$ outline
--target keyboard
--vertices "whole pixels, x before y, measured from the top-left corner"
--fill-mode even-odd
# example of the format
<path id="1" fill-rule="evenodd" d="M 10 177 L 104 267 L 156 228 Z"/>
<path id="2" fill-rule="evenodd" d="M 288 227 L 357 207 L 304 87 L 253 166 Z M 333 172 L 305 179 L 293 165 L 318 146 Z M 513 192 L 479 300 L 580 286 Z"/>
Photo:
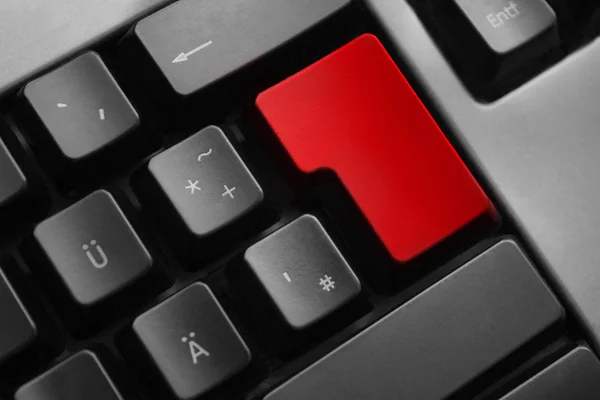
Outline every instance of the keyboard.
<path id="1" fill-rule="evenodd" d="M 38 1 L 6 0 L 0 7 L 0 26 L 4 26 L 0 64 L 0 400 L 276 400 L 599 399 L 600 387 L 600 320 L 597 270 L 600 197 L 596 185 L 600 82 L 598 78 L 600 5 L 582 0 L 204 0 Z"/>

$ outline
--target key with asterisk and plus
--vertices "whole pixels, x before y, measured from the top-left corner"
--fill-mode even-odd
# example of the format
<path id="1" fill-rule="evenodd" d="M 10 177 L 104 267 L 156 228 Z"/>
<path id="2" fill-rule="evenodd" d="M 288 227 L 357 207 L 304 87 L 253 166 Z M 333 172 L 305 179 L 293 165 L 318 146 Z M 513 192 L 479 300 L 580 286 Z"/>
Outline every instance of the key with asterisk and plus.
<path id="1" fill-rule="evenodd" d="M 298 330 L 306 328 L 327 317 L 358 296 L 361 290 L 360 283 L 343 256 L 315 216 L 304 215 L 249 248 L 244 257 L 247 264 L 288 324 L 294 329 Z"/>
<path id="2" fill-rule="evenodd" d="M 262 190 L 221 129 L 212 125 L 151 159 L 148 165 L 148 170 L 156 187 L 154 191 L 167 197 L 169 208 L 175 208 L 176 214 L 171 219 L 183 223 L 183 227 L 194 237 L 201 239 L 211 235 L 233 223 L 259 205 L 263 199 Z"/>
<path id="3" fill-rule="evenodd" d="M 242 236 L 244 232 L 254 226 L 254 216 L 260 214 L 258 208 L 263 202 L 264 195 L 262 189 L 223 131 L 215 126 L 210 126 L 152 158 L 134 188 L 142 202 L 150 207 L 167 230 L 171 229 L 175 234 L 171 235 L 176 254 L 180 254 L 186 268 L 193 269 L 200 268 L 205 260 L 222 250 L 226 242 L 229 246 L 237 235 Z"/>

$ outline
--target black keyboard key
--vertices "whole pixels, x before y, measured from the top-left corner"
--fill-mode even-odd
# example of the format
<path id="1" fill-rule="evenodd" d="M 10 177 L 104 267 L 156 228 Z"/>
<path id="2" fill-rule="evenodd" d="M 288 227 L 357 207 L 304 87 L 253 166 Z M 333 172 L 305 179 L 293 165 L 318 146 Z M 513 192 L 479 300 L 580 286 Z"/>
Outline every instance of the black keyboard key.
<path id="1" fill-rule="evenodd" d="M 87 350 L 78 353 L 20 388 L 15 395 L 15 400 L 123 400 L 122 396 L 95 354 Z"/>
<path id="2" fill-rule="evenodd" d="M 294 38 L 350 3 L 350 0 L 270 0 L 250 1 L 228 0 L 180 0 L 174 4 L 139 22 L 134 29 L 134 35 L 156 66 L 175 92 L 183 96 L 191 95 L 216 81 L 233 73 Z"/>
<path id="3" fill-rule="evenodd" d="M 265 398 L 269 400 L 321 399 L 334 400 L 369 399 L 388 400 L 406 399 L 437 400 L 449 396 L 562 319 L 563 309 L 514 242 L 507 240 L 494 246 L 393 312 L 284 384 Z"/>
<path id="4" fill-rule="evenodd" d="M 23 148 L 22 144 L 7 122 L 0 117 L 0 241 L 9 240 L 30 230 L 29 221 L 38 221 L 46 215 L 49 207 L 49 200 L 44 183 L 40 177 L 39 171 L 35 169 L 27 153 Z"/>
<path id="5" fill-rule="evenodd" d="M 361 291 L 360 282 L 318 220 L 313 216 L 305 215 L 250 247 L 245 254 L 245 260 L 287 322 L 295 329 L 305 328 L 326 317 L 356 297 Z"/>
<path id="6" fill-rule="evenodd" d="M 193 399 L 209 391 L 242 370 L 250 363 L 251 355 L 244 342 L 207 286 L 200 283 L 196 283 L 140 316 L 134 321 L 133 328 L 136 337 L 140 341 L 172 391 L 180 399 Z"/>
<path id="7" fill-rule="evenodd" d="M 229 225 L 257 207 L 263 201 L 263 191 L 219 127 L 210 126 L 155 157 L 149 162 L 149 170 L 159 189 L 176 211 L 175 218 L 182 220 L 187 232 L 197 238 L 204 238 L 213 234 Z"/>
<path id="8" fill-rule="evenodd" d="M 24 97 L 30 110 L 41 123 L 41 127 L 47 131 L 46 135 L 34 134 L 34 148 L 38 145 L 40 156 L 49 158 L 54 155 L 57 160 L 70 166 L 82 162 L 99 153 L 126 136 L 138 126 L 139 120 L 137 113 L 98 55 L 89 51 L 47 74 L 27 84 L 23 92 Z M 51 145 L 55 154 L 47 154 L 50 150 L 46 147 Z"/>
<path id="9" fill-rule="evenodd" d="M 0 140 L 0 208 L 26 192 L 27 184 L 27 180 L 24 174 L 11 155 L 2 140 Z"/>
<path id="10" fill-rule="evenodd" d="M 80 307 L 87 307 L 97 305 L 139 279 L 151 269 L 153 261 L 149 253 L 118 206 L 111 194 L 105 191 L 97 191 L 63 211 L 39 224 L 34 231 L 34 238 L 51 268 L 56 271 L 73 299 Z"/>
<path id="11" fill-rule="evenodd" d="M 588 400 L 597 400 L 600 396 L 600 363 L 594 354 L 587 348 L 579 347 L 568 354 L 529 380 L 506 396 L 501 400 L 563 400 L 567 399 Z"/>
<path id="12" fill-rule="evenodd" d="M 22 351 L 35 341 L 38 334 L 36 325 L 9 282 L 0 268 L 0 364 L 1 364 L 16 354 Z"/>
<path id="13" fill-rule="evenodd" d="M 552 9 L 545 0 L 488 0 L 484 1 L 464 0 L 453 0 L 456 5 L 482 40 L 483 46 L 491 57 L 495 59 L 506 70 L 517 67 L 524 63 L 537 57 L 558 44 L 558 35 L 556 15 Z"/>

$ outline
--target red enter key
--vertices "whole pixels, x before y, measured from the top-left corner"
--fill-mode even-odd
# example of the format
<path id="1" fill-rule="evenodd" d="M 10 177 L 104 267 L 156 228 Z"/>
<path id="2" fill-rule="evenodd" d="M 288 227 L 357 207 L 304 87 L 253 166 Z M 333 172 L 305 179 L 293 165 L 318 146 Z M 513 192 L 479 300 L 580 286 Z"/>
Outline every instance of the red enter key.
<path id="1" fill-rule="evenodd" d="M 298 167 L 307 174 L 323 168 L 335 171 L 394 258 L 401 262 L 409 261 L 455 233 L 485 213 L 494 213 L 494 207 L 479 186 L 375 35 L 363 35 L 335 52 L 259 95 L 256 104 Z"/>

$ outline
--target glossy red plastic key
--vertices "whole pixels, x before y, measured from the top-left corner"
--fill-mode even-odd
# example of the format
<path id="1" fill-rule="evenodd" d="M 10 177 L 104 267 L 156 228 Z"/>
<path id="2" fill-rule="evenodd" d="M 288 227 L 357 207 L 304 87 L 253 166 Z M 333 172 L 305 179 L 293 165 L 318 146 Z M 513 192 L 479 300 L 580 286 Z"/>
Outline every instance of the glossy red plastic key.
<path id="1" fill-rule="evenodd" d="M 256 101 L 257 106 L 298 167 L 307 174 L 323 168 L 335 171 L 392 255 L 397 261 L 408 262 L 460 230 L 486 213 L 494 213 L 493 206 L 377 38 L 372 35 L 363 35 L 335 52 L 261 94 Z"/>

